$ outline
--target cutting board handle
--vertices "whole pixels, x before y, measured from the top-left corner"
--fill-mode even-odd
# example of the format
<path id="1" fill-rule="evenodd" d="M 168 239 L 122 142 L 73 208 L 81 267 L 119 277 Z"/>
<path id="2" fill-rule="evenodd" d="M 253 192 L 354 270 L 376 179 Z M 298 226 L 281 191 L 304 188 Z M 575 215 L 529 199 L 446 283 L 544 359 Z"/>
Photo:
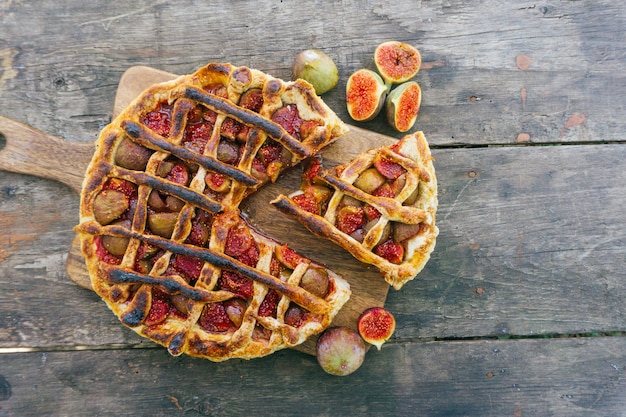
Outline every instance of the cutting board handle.
<path id="1" fill-rule="evenodd" d="M 91 159 L 95 149 L 93 143 L 79 143 L 63 140 L 11 119 L 0 116 L 0 169 L 12 172 L 37 176 L 58 181 L 70 187 L 80 194 L 85 171 Z"/>

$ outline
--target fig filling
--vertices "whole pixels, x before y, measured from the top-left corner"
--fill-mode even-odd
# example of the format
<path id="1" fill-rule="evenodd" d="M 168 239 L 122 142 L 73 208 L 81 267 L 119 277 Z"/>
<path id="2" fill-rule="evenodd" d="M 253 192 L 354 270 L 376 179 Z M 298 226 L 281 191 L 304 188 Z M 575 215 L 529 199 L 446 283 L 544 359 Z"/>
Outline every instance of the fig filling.
<path id="1" fill-rule="evenodd" d="M 187 314 L 179 310 L 169 295 L 156 289 L 152 289 L 152 302 L 148 314 L 144 320 L 144 324 L 148 326 L 156 326 L 164 322 L 168 316 L 173 316 L 183 320 L 186 318 Z"/>
<path id="2" fill-rule="evenodd" d="M 154 111 L 151 111 L 145 114 L 140 117 L 140 122 L 156 133 L 164 137 L 168 137 L 171 129 L 171 119 L 173 106 L 163 102 L 157 105 Z"/>
<path id="3" fill-rule="evenodd" d="M 187 124 L 182 139 L 182 145 L 187 148 L 197 153 L 203 153 L 205 147 L 209 140 L 212 133 L 217 116 L 218 115 L 214 112 L 199 106 L 189 112 Z"/>
<path id="4" fill-rule="evenodd" d="M 226 308 L 223 303 L 215 302 L 217 303 L 208 303 L 204 308 L 199 320 L 199 325 L 208 332 L 224 332 L 236 326 L 230 319 L 227 313 Z"/>
<path id="5" fill-rule="evenodd" d="M 243 124 L 231 118 L 226 118 L 222 124 L 220 133 L 223 136 L 231 140 L 236 140 L 244 142 L 247 140 L 250 132 L 250 127 Z M 262 91 L 260 88 L 252 88 L 243 93 L 239 100 L 238 106 L 258 113 L 261 109 L 264 101 Z"/>
<path id="6" fill-rule="evenodd" d="M 357 189 L 376 197 L 395 198 L 405 187 L 407 170 L 399 164 L 381 156 L 377 156 L 370 167 L 362 171 L 353 184 Z M 341 231 L 359 242 L 363 243 L 367 234 L 376 224 L 382 214 L 374 206 L 344 194 L 337 208 L 335 226 Z M 302 177 L 301 192 L 292 196 L 292 201 L 303 210 L 319 216 L 324 216 L 327 209 L 327 205 L 332 195 L 332 189 L 325 185 L 320 185 L 321 181 L 319 177 L 322 170 L 320 162 L 316 158 L 305 167 Z M 411 238 L 425 231 L 425 224 L 421 223 L 414 225 L 390 222 L 383 231 L 382 235 L 373 250 L 375 254 L 394 264 L 399 264 L 403 262 L 406 251 L 406 241 Z M 406 205 L 412 205 L 418 197 L 419 188 L 402 203 Z"/>

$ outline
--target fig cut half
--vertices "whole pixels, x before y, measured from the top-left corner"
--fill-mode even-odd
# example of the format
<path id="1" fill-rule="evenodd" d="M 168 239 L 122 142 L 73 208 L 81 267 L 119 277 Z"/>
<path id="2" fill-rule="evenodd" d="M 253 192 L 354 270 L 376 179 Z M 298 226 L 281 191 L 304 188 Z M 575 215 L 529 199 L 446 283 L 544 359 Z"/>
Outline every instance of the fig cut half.
<path id="1" fill-rule="evenodd" d="M 363 340 L 381 350 L 382 345 L 391 337 L 395 330 L 396 324 L 395 317 L 386 309 L 382 307 L 371 307 L 362 312 L 358 320 L 358 330 Z"/>
<path id="2" fill-rule="evenodd" d="M 380 44 L 376 49 L 374 55 L 374 60 L 378 71 L 386 83 L 399 84 L 408 81 L 418 73 L 421 65 L 421 56 L 418 50 L 410 44 L 398 41 L 390 41 Z"/>
<path id="3" fill-rule="evenodd" d="M 378 115 L 384 105 L 388 90 L 388 87 L 377 73 L 368 69 L 360 69 L 353 73 L 347 81 L 346 88 L 346 102 L 349 115 L 356 121 L 367 121 L 371 120 Z"/>
<path id="4" fill-rule="evenodd" d="M 421 89 L 418 83 L 414 81 L 410 81 L 402 84 L 391 91 L 386 100 L 385 107 L 385 114 L 390 125 L 399 132 L 406 132 L 413 127 L 420 110 L 422 95 Z"/>

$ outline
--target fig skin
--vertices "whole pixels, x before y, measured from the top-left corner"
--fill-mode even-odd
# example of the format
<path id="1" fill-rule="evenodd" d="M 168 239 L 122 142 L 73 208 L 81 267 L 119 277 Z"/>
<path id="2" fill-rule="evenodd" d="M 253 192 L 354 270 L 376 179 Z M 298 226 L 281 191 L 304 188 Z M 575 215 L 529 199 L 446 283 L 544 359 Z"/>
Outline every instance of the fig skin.
<path id="1" fill-rule="evenodd" d="M 402 84 L 391 91 L 386 100 L 385 107 L 386 118 L 391 126 L 399 132 L 406 132 L 412 128 L 420 111 L 422 95 L 420 86 L 417 82 L 411 81 Z"/>
<path id="2" fill-rule="evenodd" d="M 378 74 L 368 69 L 360 69 L 353 73 L 349 78 L 346 84 L 346 102 L 348 113 L 353 120 L 363 122 L 371 120 L 377 116 L 384 106 L 385 101 L 389 88 Z"/>
<path id="3" fill-rule="evenodd" d="M 141 171 L 145 170 L 148 161 L 153 152 L 153 151 L 146 148 L 132 141 L 126 137 L 118 145 L 115 156 L 115 163 L 120 166 L 128 169 Z"/>
<path id="4" fill-rule="evenodd" d="M 358 320 L 358 332 L 364 341 L 376 347 L 380 351 L 383 344 L 391 337 L 395 330 L 396 324 L 395 317 L 389 311 L 382 307 L 371 307 L 362 312 Z"/>
<path id="5" fill-rule="evenodd" d="M 102 235 L 102 242 L 105 248 L 112 254 L 116 256 L 123 256 L 125 253 L 130 239 L 126 237 L 113 236 L 109 235 Z M 114 225 L 123 227 L 130 230 L 131 224 L 131 220 L 118 220 L 112 223 Z"/>
<path id="6" fill-rule="evenodd" d="M 130 203 L 127 197 L 122 192 L 114 190 L 102 190 L 94 199 L 92 209 L 96 221 L 102 225 L 107 225 L 120 217 L 130 207 Z"/>
<path id="7" fill-rule="evenodd" d="M 328 273 L 324 269 L 313 267 L 309 267 L 302 277 L 300 284 L 301 287 L 307 291 L 323 299 L 328 293 L 329 289 L 329 280 Z"/>
<path id="8" fill-rule="evenodd" d="M 375 168 L 368 168 L 360 174 L 354 182 L 353 185 L 358 188 L 365 192 L 370 194 L 382 185 L 386 181 L 382 174 Z"/>
<path id="9" fill-rule="evenodd" d="M 342 326 L 336 326 L 327 329 L 319 338 L 316 345 L 316 356 L 319 364 L 324 371 L 332 375 L 341 376 L 346 376 L 353 373 L 363 364 L 367 350 L 367 346 L 357 331 L 348 327 Z"/>
<path id="10" fill-rule="evenodd" d="M 229 318 L 233 323 L 236 327 L 240 327 L 243 321 L 244 316 L 247 306 L 245 301 L 241 299 L 234 298 L 224 302 L 225 311 Z"/>
<path id="11" fill-rule="evenodd" d="M 400 84 L 410 80 L 417 74 L 421 66 L 421 55 L 417 49 L 411 45 L 400 41 L 389 41 L 381 44 L 377 47 L 374 53 L 374 59 L 376 67 L 378 71 L 387 84 Z"/>
<path id="12" fill-rule="evenodd" d="M 419 234 L 423 228 L 421 224 L 410 224 L 398 223 L 394 225 L 393 235 L 394 241 L 398 242 L 402 242 Z"/>
<path id="13" fill-rule="evenodd" d="M 170 238 L 174 230 L 179 213 L 175 212 L 159 212 L 155 213 L 148 213 L 148 224 L 152 233 L 166 238 Z"/>
<path id="14" fill-rule="evenodd" d="M 295 58 L 292 70 L 294 79 L 302 79 L 311 84 L 318 95 L 324 94 L 334 88 L 338 82 L 338 70 L 333 60 L 325 53 L 319 50 L 313 49 L 308 49 L 299 53 Z"/>

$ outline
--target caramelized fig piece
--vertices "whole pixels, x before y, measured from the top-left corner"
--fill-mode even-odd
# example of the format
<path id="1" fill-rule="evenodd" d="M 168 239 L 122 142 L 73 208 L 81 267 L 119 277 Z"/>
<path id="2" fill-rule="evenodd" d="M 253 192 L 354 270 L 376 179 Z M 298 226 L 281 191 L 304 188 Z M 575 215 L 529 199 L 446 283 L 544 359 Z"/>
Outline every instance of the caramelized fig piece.
<path id="1" fill-rule="evenodd" d="M 224 302 L 225 311 L 228 317 L 233 323 L 236 327 L 240 327 L 242 323 L 243 319 L 247 306 L 245 301 L 241 299 L 237 298 L 233 298 Z"/>
<path id="2" fill-rule="evenodd" d="M 150 193 L 149 197 L 147 202 L 149 207 L 156 211 L 162 211 L 166 209 L 166 204 L 164 200 L 160 194 L 157 190 L 152 190 Z"/>
<path id="3" fill-rule="evenodd" d="M 350 328 L 342 326 L 336 326 L 328 329 L 321 335 L 316 344 L 316 356 L 319 364 L 324 371 L 332 375 L 341 376 L 345 376 L 354 372 L 361 366 L 364 361 L 367 349 L 364 341 L 361 337 L 358 332 Z"/>
<path id="4" fill-rule="evenodd" d="M 313 185 L 305 187 L 305 193 L 309 194 L 314 198 L 316 202 L 324 204 L 328 202 L 333 193 L 328 187 L 321 185 Z"/>
<path id="5" fill-rule="evenodd" d="M 341 200 L 339 204 L 339 208 L 342 208 L 347 206 L 356 207 L 362 207 L 363 203 L 359 200 L 350 196 L 346 195 L 344 195 Z"/>
<path id="6" fill-rule="evenodd" d="M 377 255 L 394 264 L 401 264 L 404 258 L 404 253 L 405 251 L 403 245 L 390 239 L 389 239 L 379 244 L 379 245 L 374 248 L 374 253 Z"/>
<path id="7" fill-rule="evenodd" d="M 338 79 L 338 70 L 333 60 L 324 52 L 314 49 L 301 51 L 296 57 L 293 66 L 293 75 L 294 79 L 300 78 L 311 84 L 315 90 L 316 94 L 320 95 L 332 89 L 337 85 Z"/>
<path id="8" fill-rule="evenodd" d="M 406 169 L 399 164 L 388 159 L 380 155 L 376 155 L 374 159 L 373 163 L 376 169 L 385 177 L 390 180 L 394 180 L 401 176 L 402 174 L 406 173 Z"/>
<path id="9" fill-rule="evenodd" d="M 309 267 L 302 277 L 300 283 L 300 287 L 313 294 L 321 298 L 325 297 L 327 295 L 329 288 L 329 280 L 328 273 L 324 269 L 313 267 Z"/>
<path id="10" fill-rule="evenodd" d="M 402 242 L 418 234 L 422 229 L 422 223 L 417 224 L 413 224 L 395 223 L 394 225 L 393 236 L 394 241 L 398 242 Z"/>
<path id="11" fill-rule="evenodd" d="M 349 234 L 350 237 L 361 243 L 363 243 L 365 236 L 367 232 L 365 228 L 360 228 Z"/>
<path id="12" fill-rule="evenodd" d="M 102 242 L 107 251 L 113 255 L 118 256 L 123 256 L 125 253 L 129 242 L 129 238 L 125 237 L 106 235 L 102 235 Z M 130 229 L 131 225 L 131 220 L 119 220 L 112 223 L 112 224 L 117 226 L 121 226 L 125 228 Z"/>
<path id="13" fill-rule="evenodd" d="M 366 69 L 360 69 L 351 75 L 348 80 L 346 86 L 346 102 L 349 115 L 356 121 L 368 121 L 373 119 L 381 110 L 384 104 L 388 89 L 381 77 L 373 71 Z"/>
<path id="14" fill-rule="evenodd" d="M 168 195 L 165 200 L 165 204 L 167 209 L 170 211 L 174 211 L 178 212 L 182 209 L 184 205 L 184 201 L 176 197 Z"/>
<path id="15" fill-rule="evenodd" d="M 289 306 L 285 312 L 284 318 L 285 324 L 294 327 L 300 327 L 303 323 L 305 316 L 306 312 L 301 307 L 296 304 L 292 302 Z"/>
<path id="16" fill-rule="evenodd" d="M 386 117 L 390 125 L 399 132 L 405 132 L 412 128 L 416 120 L 420 110 L 422 96 L 420 87 L 417 82 L 412 81 L 402 84 L 391 91 L 386 100 L 385 109 Z"/>
<path id="17" fill-rule="evenodd" d="M 233 164 L 237 161 L 238 157 L 238 147 L 234 144 L 227 141 L 222 140 L 218 145 L 217 152 L 217 159 L 227 164 Z"/>
<path id="18" fill-rule="evenodd" d="M 148 161 L 153 152 L 150 150 L 134 142 L 126 137 L 120 143 L 117 148 L 115 155 L 115 163 L 120 166 L 128 169 L 141 171 L 145 170 Z"/>
<path id="19" fill-rule="evenodd" d="M 181 294 L 175 294 L 170 297 L 170 300 L 174 306 L 177 310 L 184 314 L 188 314 L 189 312 L 189 307 L 190 299 L 185 296 Z"/>
<path id="20" fill-rule="evenodd" d="M 395 41 L 389 41 L 381 44 L 376 48 L 374 55 L 375 64 L 383 79 L 388 83 L 399 84 L 409 80 L 417 74 L 421 65 L 421 56 L 418 50 L 413 46 L 403 42 Z"/>
<path id="21" fill-rule="evenodd" d="M 395 196 L 399 195 L 404 188 L 406 184 L 406 174 L 401 174 L 400 176 L 393 181 L 390 185 L 393 192 Z"/>
<path id="22" fill-rule="evenodd" d="M 347 234 L 351 234 L 360 228 L 365 226 L 366 222 L 365 213 L 362 207 L 350 206 L 344 206 L 337 212 L 336 221 L 336 225 L 338 229 Z"/>
<path id="23" fill-rule="evenodd" d="M 148 213 L 148 224 L 152 233 L 163 237 L 170 238 L 174 229 L 177 220 L 178 214 L 177 212 L 159 212 L 155 213 Z"/>
<path id="24" fill-rule="evenodd" d="M 358 177 L 353 184 L 356 187 L 367 193 L 371 194 L 375 190 L 381 186 L 386 180 L 384 176 L 375 168 L 369 168 L 361 173 Z"/>
<path id="25" fill-rule="evenodd" d="M 205 176 L 205 182 L 208 187 L 212 190 L 216 192 L 221 193 L 225 192 L 229 190 L 231 185 L 231 179 L 220 173 L 209 171 Z"/>
<path id="26" fill-rule="evenodd" d="M 371 307 L 362 312 L 358 320 L 358 330 L 360 335 L 366 342 L 375 346 L 380 350 L 382 345 L 390 338 L 395 330 L 396 322 L 394 317 L 391 312 L 382 307 Z"/>
<path id="27" fill-rule="evenodd" d="M 174 166 L 174 163 L 170 161 L 164 160 L 159 162 L 156 171 L 156 175 L 162 177 L 166 177 L 170 172 Z"/>
<path id="28" fill-rule="evenodd" d="M 114 190 L 103 190 L 94 198 L 93 205 L 93 212 L 96 221 L 102 225 L 106 225 L 117 219 L 128 209 L 130 204 L 128 199 L 122 192 Z"/>

